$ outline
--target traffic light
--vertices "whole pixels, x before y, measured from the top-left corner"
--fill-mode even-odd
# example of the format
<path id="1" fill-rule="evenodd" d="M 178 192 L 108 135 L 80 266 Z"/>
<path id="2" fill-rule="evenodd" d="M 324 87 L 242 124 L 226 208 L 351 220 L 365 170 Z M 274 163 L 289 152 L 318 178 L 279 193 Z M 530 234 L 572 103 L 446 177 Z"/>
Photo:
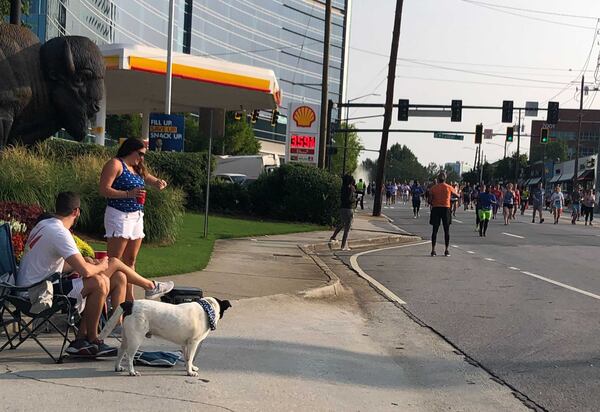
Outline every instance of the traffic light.
<path id="1" fill-rule="evenodd" d="M 276 126 L 278 121 L 279 113 L 276 109 L 272 111 L 271 121 L 271 125 L 273 126 Z"/>
<path id="2" fill-rule="evenodd" d="M 408 121 L 409 113 L 409 100 L 407 99 L 399 99 L 398 104 L 398 121 Z"/>
<path id="3" fill-rule="evenodd" d="M 251 116 L 251 123 L 255 124 L 257 120 L 259 115 L 259 110 L 253 110 Z"/>
<path id="4" fill-rule="evenodd" d="M 506 142 L 513 142 L 514 132 L 514 127 L 510 126 L 512 127 L 507 127 L 506 134 Z"/>
<path id="5" fill-rule="evenodd" d="M 234 119 L 237 121 L 241 120 L 242 118 L 242 114 L 243 116 L 242 112 L 238 111 L 236 111 L 234 115 Z"/>
<path id="6" fill-rule="evenodd" d="M 476 124 L 475 137 L 475 144 L 481 144 L 482 142 L 483 129 L 483 125 L 482 124 L 478 124 L 477 126 Z"/>
<path id="7" fill-rule="evenodd" d="M 452 100 L 451 105 L 451 121 L 454 122 L 461 122 L 462 116 L 462 100 Z"/>
<path id="8" fill-rule="evenodd" d="M 547 115 L 547 119 L 546 123 L 551 124 L 557 124 L 559 119 L 559 102 L 549 102 L 548 105 Z"/>
<path id="9" fill-rule="evenodd" d="M 543 128 L 541 129 L 540 142 L 542 144 L 547 144 L 549 141 L 549 129 L 547 128 Z"/>
<path id="10" fill-rule="evenodd" d="M 502 123 L 512 123 L 513 112 L 513 108 L 514 104 L 513 101 L 505 101 L 507 100 L 503 101 L 502 112 Z"/>

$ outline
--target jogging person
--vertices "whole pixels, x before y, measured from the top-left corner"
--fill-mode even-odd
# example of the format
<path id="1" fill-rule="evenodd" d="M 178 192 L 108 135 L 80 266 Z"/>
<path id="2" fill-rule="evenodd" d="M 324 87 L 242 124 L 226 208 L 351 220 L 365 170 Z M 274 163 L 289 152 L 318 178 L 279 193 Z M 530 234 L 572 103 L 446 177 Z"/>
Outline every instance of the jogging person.
<path id="1" fill-rule="evenodd" d="M 527 187 L 523 187 L 521 198 L 521 215 L 524 215 L 525 211 L 528 207 L 529 200 L 530 196 L 529 191 Z"/>
<path id="2" fill-rule="evenodd" d="M 470 184 L 467 184 L 463 189 L 462 193 L 463 197 L 463 199 L 464 211 L 468 210 L 470 202 L 471 194 L 471 189 Z"/>
<path id="3" fill-rule="evenodd" d="M 517 185 L 514 191 L 515 197 L 514 205 L 512 210 L 512 214 L 511 218 L 516 220 L 516 213 L 520 206 L 521 202 L 521 191 Z"/>
<path id="4" fill-rule="evenodd" d="M 414 218 L 418 218 L 419 217 L 421 202 L 421 197 L 424 193 L 423 189 L 419 184 L 419 183 L 416 179 L 411 189 L 412 199 L 412 203 Z"/>
<path id="5" fill-rule="evenodd" d="M 452 194 L 458 195 L 454 191 L 453 187 L 445 183 L 446 177 L 446 173 L 442 172 L 438 175 L 437 182 L 439 183 L 431 187 L 430 192 L 430 203 L 432 207 L 430 217 L 430 223 L 433 227 L 431 240 L 432 246 L 431 256 L 436 256 L 435 248 L 437 239 L 437 234 L 441 223 L 443 225 L 445 240 L 445 256 L 450 256 L 449 250 L 450 234 L 449 232 L 452 218 L 451 213 L 451 198 Z"/>
<path id="6" fill-rule="evenodd" d="M 480 237 L 485 237 L 487 231 L 488 225 L 492 215 L 492 207 L 497 201 L 495 195 L 490 192 L 490 188 L 482 184 L 482 192 L 480 192 L 477 202 L 479 211 L 479 233 Z"/>
<path id="7" fill-rule="evenodd" d="M 502 196 L 502 192 L 503 191 L 499 190 L 499 186 L 497 184 L 491 187 L 490 193 L 494 195 L 496 199 L 496 204 L 495 202 L 492 206 L 492 219 L 495 219 L 497 215 L 498 210 L 500 201 Z"/>
<path id="8" fill-rule="evenodd" d="M 362 211 L 363 209 L 364 211 L 364 199 L 366 187 L 366 185 L 362 178 L 358 180 L 360 181 L 356 183 L 356 191 L 359 202 Z"/>
<path id="9" fill-rule="evenodd" d="M 554 224 L 558 224 L 560 218 L 564 207 L 564 196 L 559 185 L 555 186 L 555 190 L 550 199 L 553 210 L 554 216 Z"/>
<path id="10" fill-rule="evenodd" d="M 536 212 L 540 213 L 539 214 L 539 223 L 543 223 L 544 221 L 542 214 L 543 209 L 545 204 L 545 194 L 542 182 L 539 182 L 537 187 L 533 189 L 531 193 L 532 205 L 532 210 L 533 214 L 532 219 L 532 223 L 535 223 Z"/>
<path id="11" fill-rule="evenodd" d="M 480 192 L 480 186 L 477 186 L 473 188 L 472 195 L 472 207 L 474 204 L 475 208 L 475 216 L 476 220 L 475 231 L 478 231 L 480 226 L 479 211 L 478 200 Z"/>
<path id="12" fill-rule="evenodd" d="M 577 220 L 579 220 L 581 212 L 581 201 L 583 196 L 582 193 L 582 188 L 579 186 L 573 191 L 571 199 L 572 203 L 572 224 L 575 225 Z"/>
<path id="13" fill-rule="evenodd" d="M 512 214 L 512 210 L 514 206 L 515 198 L 515 194 L 513 190 L 513 186 L 512 183 L 508 183 L 505 191 L 503 195 L 503 207 L 504 225 L 508 225 Z"/>

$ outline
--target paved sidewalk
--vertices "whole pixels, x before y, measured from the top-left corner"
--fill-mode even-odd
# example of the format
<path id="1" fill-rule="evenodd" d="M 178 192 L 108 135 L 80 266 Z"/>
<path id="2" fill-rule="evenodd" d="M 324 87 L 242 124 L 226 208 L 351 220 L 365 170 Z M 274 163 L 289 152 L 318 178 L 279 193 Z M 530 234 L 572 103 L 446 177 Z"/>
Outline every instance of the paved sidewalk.
<path id="1" fill-rule="evenodd" d="M 182 364 L 167 369 L 139 367 L 142 377 L 131 377 L 113 372 L 113 359 L 82 361 L 67 360 L 61 365 L 53 364 L 34 343 L 28 342 L 17 350 L 0 352 L 0 400 L 7 410 L 29 410 L 40 406 L 49 411 L 114 410 L 256 411 L 275 410 L 376 410 L 427 411 L 450 410 L 477 411 L 518 411 L 526 409 L 506 387 L 493 381 L 485 371 L 470 364 L 437 335 L 413 321 L 400 309 L 380 295 L 339 260 L 327 244 L 331 231 L 217 241 L 209 266 L 204 271 L 168 277 L 180 285 L 201 287 L 206 295 L 232 299 L 233 306 L 199 350 L 195 362 L 200 369 L 198 378 L 186 377 Z M 350 248 L 394 245 L 416 240 L 403 234 L 385 218 L 372 218 L 369 211 L 358 211 L 350 238 Z M 175 345 L 153 337 L 144 343 L 143 349 L 178 350 Z M 56 335 L 40 335 L 51 347 L 59 344 Z"/>

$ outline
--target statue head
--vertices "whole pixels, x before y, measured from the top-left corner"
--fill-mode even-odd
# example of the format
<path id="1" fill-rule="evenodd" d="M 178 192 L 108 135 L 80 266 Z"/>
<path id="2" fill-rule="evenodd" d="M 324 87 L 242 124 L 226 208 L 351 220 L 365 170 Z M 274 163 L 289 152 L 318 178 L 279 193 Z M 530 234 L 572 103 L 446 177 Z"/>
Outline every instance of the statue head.
<path id="1" fill-rule="evenodd" d="M 81 140 L 86 136 L 88 128 L 88 120 L 93 118 L 100 108 L 100 102 L 103 98 L 105 69 L 103 56 L 97 46 L 89 38 L 78 36 L 65 36 L 51 39 L 41 46 L 41 60 L 45 78 L 48 83 L 49 99 L 56 111 L 57 121 L 60 127 L 64 127 L 68 133 L 76 139 Z"/>

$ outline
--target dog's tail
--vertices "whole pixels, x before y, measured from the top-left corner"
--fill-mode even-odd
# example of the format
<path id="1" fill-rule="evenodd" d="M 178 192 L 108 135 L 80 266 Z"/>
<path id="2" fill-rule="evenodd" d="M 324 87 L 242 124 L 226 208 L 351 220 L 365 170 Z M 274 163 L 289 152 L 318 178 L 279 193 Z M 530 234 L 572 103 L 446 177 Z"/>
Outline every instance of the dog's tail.
<path id="1" fill-rule="evenodd" d="M 112 315 L 108 321 L 105 325 L 98 337 L 101 341 L 107 338 L 109 334 L 113 331 L 119 321 L 121 315 L 125 314 L 125 316 L 130 315 L 132 311 L 133 302 L 129 301 L 125 301 L 114 310 Z"/>

